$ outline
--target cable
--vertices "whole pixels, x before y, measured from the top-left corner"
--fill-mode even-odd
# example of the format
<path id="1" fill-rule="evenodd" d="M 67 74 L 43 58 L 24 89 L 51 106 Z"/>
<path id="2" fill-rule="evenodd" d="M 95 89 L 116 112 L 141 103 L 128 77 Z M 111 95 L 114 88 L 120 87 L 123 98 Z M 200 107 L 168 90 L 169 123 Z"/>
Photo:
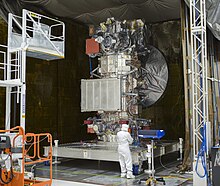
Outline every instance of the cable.
<path id="1" fill-rule="evenodd" d="M 2 159 L 5 163 L 6 159 L 7 161 L 10 155 L 9 153 L 8 156 L 4 159 L 2 158 L 2 154 L 0 154 L 1 159 Z"/>
<path id="2" fill-rule="evenodd" d="M 29 141 L 26 137 L 26 142 L 29 143 L 33 140 L 33 136 L 32 135 L 30 140 Z"/>
<path id="3" fill-rule="evenodd" d="M 180 176 L 163 176 L 163 178 L 177 178 L 182 179 L 188 181 L 192 180 L 192 178 L 187 178 Z"/>
<path id="4" fill-rule="evenodd" d="M 14 178 L 13 171 L 12 162 L 12 158 L 11 154 L 9 154 L 11 162 L 10 173 L 10 179 L 9 177 L 8 181 L 3 180 L 2 175 L 2 168 L 0 165 L 0 181 L 4 184 L 9 184 L 12 180 Z M 8 173 L 6 170 L 7 174 L 8 174 Z"/>
<path id="5" fill-rule="evenodd" d="M 30 145 L 26 151 L 27 152 L 30 150 L 33 145 L 39 143 L 43 141 L 47 138 L 49 137 L 47 136 L 46 136 L 38 142 L 33 143 L 35 142 L 31 143 L 27 143 L 24 145 L 27 145 L 25 146 Z"/>
<path id="6" fill-rule="evenodd" d="M 206 131 L 206 127 L 204 124 L 203 133 L 203 139 L 200 149 L 198 153 L 198 157 L 197 157 L 195 170 L 198 176 L 201 178 L 207 177 L 208 179 L 208 175 L 206 161 L 206 153 L 205 155 L 206 151 L 206 133 L 205 135 Z M 202 176 L 198 171 L 198 163 L 200 158 L 201 160 L 202 166 L 204 170 L 204 174 Z"/>
<path id="7" fill-rule="evenodd" d="M 160 155 L 160 160 L 159 158 L 161 166 L 165 169 L 168 170 L 172 170 L 172 169 L 165 166 L 162 162 L 162 155 Z"/>
<path id="8" fill-rule="evenodd" d="M 35 142 L 31 143 L 27 143 L 24 145 L 31 145 L 39 143 L 43 141 L 47 138 L 48 138 L 48 135 L 45 136 L 45 137 L 38 142 L 33 143 Z"/>

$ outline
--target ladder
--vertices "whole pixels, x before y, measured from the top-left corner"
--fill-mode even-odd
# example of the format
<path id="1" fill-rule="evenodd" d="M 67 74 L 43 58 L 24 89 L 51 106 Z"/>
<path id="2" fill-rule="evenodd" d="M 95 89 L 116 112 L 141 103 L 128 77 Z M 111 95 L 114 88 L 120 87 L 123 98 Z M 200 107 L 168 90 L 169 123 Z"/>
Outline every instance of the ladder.
<path id="1" fill-rule="evenodd" d="M 26 60 L 27 56 L 46 60 L 64 59 L 65 35 L 65 26 L 63 22 L 42 15 L 23 9 L 22 13 L 22 17 L 17 16 L 10 13 L 8 17 L 8 46 L 0 45 L 1 50 L 0 51 L 0 87 L 6 88 L 6 101 L 5 124 L 5 129 L 8 130 L 11 128 L 12 100 L 12 96 L 16 94 L 16 101 L 19 106 L 19 119 L 20 117 L 19 126 L 25 129 L 26 95 Z"/>

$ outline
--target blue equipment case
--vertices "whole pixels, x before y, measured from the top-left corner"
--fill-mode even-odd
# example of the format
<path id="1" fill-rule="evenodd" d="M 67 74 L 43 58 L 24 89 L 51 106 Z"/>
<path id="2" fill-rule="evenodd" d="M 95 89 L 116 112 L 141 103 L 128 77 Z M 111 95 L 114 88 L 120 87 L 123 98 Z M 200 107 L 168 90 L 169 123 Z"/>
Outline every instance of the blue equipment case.
<path id="1" fill-rule="evenodd" d="M 138 130 L 138 137 L 148 139 L 160 139 L 165 135 L 165 131 L 163 130 Z"/>

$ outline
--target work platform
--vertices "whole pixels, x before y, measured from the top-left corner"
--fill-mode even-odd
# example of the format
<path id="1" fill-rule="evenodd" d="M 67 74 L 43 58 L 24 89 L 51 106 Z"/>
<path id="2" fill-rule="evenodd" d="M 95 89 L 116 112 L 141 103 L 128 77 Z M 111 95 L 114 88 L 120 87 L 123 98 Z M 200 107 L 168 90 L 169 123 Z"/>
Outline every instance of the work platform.
<path id="1" fill-rule="evenodd" d="M 36 58 L 47 60 L 51 60 L 60 59 L 64 58 L 65 38 L 65 28 L 64 23 L 55 19 L 49 18 L 49 17 L 32 12 L 31 11 L 23 10 L 23 16 L 21 17 L 10 14 L 9 15 L 11 18 L 11 23 L 12 27 L 10 28 L 9 37 L 10 39 L 8 43 L 11 51 L 16 50 L 20 48 L 26 50 L 26 56 Z M 17 27 L 19 29 L 13 29 Z"/>
<path id="2" fill-rule="evenodd" d="M 96 143 L 72 143 L 59 145 L 58 147 L 53 146 L 53 157 L 58 157 L 80 159 L 96 160 L 107 161 L 118 162 L 118 160 L 117 143 L 107 142 L 100 142 Z M 156 147 L 154 150 L 154 157 L 158 157 L 164 155 L 177 151 L 179 151 L 179 143 L 175 141 L 165 141 L 159 140 L 161 141 L 155 141 L 156 145 Z M 132 156 L 133 164 L 142 165 L 143 162 L 147 160 L 147 148 L 143 147 L 134 146 L 130 146 Z M 48 153 L 48 147 L 44 147 L 44 154 L 47 155 Z"/>
<path id="3" fill-rule="evenodd" d="M 26 105 L 26 61 L 27 56 L 30 57 L 37 58 L 50 61 L 51 60 L 60 59 L 64 58 L 65 38 L 65 27 L 64 23 L 55 19 L 50 18 L 46 16 L 42 15 L 23 9 L 21 17 L 13 14 L 9 13 L 8 20 L 8 40 L 7 45 L 0 45 L 0 87 L 6 88 L 6 94 L 5 129 L 11 129 L 11 120 L 12 106 L 11 102 L 16 96 L 16 107 L 18 107 L 13 110 L 19 110 L 20 112 L 18 117 L 20 117 L 19 125 L 25 129 Z"/>

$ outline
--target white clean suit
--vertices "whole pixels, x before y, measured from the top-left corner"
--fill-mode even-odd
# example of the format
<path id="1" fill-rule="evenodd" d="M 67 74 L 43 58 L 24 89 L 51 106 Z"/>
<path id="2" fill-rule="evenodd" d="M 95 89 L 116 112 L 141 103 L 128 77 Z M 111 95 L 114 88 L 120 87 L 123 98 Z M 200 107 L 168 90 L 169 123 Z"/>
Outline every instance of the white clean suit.
<path id="1" fill-rule="evenodd" d="M 121 129 L 122 130 L 117 133 L 118 152 L 119 154 L 119 161 L 121 169 L 121 177 L 134 178 L 134 176 L 132 172 L 132 160 L 131 153 L 129 148 L 129 144 L 132 144 L 133 140 L 133 139 L 128 131 L 128 125 L 124 124 L 123 124 Z"/>

